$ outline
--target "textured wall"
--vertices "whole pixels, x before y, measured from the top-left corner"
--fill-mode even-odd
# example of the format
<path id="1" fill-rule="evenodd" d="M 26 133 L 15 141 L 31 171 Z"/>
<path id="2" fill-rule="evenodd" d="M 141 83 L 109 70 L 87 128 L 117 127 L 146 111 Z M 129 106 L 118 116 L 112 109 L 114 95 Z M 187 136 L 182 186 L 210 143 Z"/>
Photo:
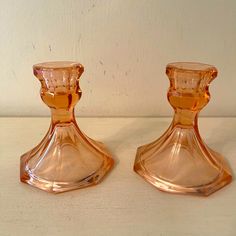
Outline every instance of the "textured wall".
<path id="1" fill-rule="evenodd" d="M 229 116 L 236 115 L 236 80 L 234 73 L 236 66 L 236 0 L 197 0 L 90 0 L 1 0 L 0 17 L 0 66 L 1 70 L 0 89 L 0 115 L 20 116 L 48 115 L 49 111 L 41 101 L 39 95 L 40 84 L 32 75 L 32 64 L 44 61 L 55 60 L 75 60 L 81 62 L 85 67 L 85 71 L 81 79 L 81 87 L 83 91 L 82 99 L 77 107 L 77 113 L 83 116 L 151 116 L 170 115 L 172 111 L 166 99 L 166 93 L 168 86 L 168 81 L 165 75 L 165 65 L 172 61 L 200 61 L 216 65 L 220 72 L 218 77 L 212 84 L 211 88 L 212 99 L 203 114 L 211 116 Z"/>

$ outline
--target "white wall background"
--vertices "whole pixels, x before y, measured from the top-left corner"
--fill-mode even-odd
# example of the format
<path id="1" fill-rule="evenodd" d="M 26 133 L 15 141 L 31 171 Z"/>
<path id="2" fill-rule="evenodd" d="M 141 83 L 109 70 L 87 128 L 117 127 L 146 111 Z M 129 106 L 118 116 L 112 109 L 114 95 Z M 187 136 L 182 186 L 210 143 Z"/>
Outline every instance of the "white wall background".
<path id="1" fill-rule="evenodd" d="M 32 73 L 32 65 L 39 62 L 54 60 L 77 60 L 85 66 L 85 72 L 81 78 L 82 98 L 77 106 L 77 114 L 84 116 L 160 116 L 173 114 L 166 98 L 166 92 L 169 84 L 165 72 L 165 64 L 174 61 L 199 61 L 215 65 L 219 70 L 219 76 L 210 86 L 212 99 L 202 114 L 212 116 L 236 116 L 236 77 L 235 73 L 236 65 L 236 0 L 90 0 L 0 0 L 0 67 L 1 71 L 0 86 L 0 116 L 36 116 L 49 115 L 49 110 L 41 101 L 39 95 L 40 84 Z"/>

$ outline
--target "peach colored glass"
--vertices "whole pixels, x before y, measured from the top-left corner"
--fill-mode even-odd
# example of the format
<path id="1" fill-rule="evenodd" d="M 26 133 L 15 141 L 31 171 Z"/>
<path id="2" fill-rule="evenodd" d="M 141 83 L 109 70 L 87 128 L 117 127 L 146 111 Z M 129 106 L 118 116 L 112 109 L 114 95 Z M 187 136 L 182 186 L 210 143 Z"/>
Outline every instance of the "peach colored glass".
<path id="1" fill-rule="evenodd" d="M 80 98 L 82 93 L 79 86 L 79 78 L 84 70 L 83 66 L 77 63 L 71 62 L 49 62 L 40 64 L 33 66 L 34 74 L 41 83 L 41 97 L 44 102 L 51 110 L 51 125 L 46 135 L 40 143 L 34 148 L 21 157 L 20 177 L 21 181 L 49 192 L 57 193 L 85 187 L 96 184 L 100 181 L 113 165 L 113 161 L 110 155 L 105 148 L 102 143 L 94 141 L 81 132 L 76 122 L 74 114 L 74 106 Z"/>
<path id="2" fill-rule="evenodd" d="M 210 83 L 217 75 L 217 70 L 214 66 L 199 63 L 181 62 L 167 64 L 166 73 L 170 81 L 170 87 L 168 93 L 168 99 L 175 112 L 172 123 L 166 132 L 158 139 L 151 143 L 138 148 L 134 166 L 134 170 L 145 179 L 160 190 L 172 193 L 192 194 L 199 195 L 208 195 L 221 188 L 231 182 L 232 176 L 229 168 L 221 155 L 212 150 L 204 144 L 200 136 L 198 128 L 198 112 L 208 103 L 210 96 L 208 88 Z"/>

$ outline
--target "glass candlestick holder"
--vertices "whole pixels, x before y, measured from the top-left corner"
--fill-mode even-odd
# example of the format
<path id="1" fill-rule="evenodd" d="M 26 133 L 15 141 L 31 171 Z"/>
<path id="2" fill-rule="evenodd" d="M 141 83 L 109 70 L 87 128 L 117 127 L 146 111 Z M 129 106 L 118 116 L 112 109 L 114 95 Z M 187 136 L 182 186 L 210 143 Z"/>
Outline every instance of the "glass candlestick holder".
<path id="1" fill-rule="evenodd" d="M 85 187 L 97 184 L 111 168 L 113 164 L 113 159 L 102 143 L 94 141 L 86 136 L 79 128 L 76 122 L 74 114 L 74 107 L 80 98 L 82 93 L 79 86 L 79 78 L 85 69 L 81 64 L 73 62 L 48 62 L 39 64 L 33 66 L 34 75 L 38 78 L 41 83 L 41 89 L 40 94 L 43 101 L 51 110 L 51 125 L 46 135 L 40 143 L 33 149 L 21 156 L 20 179 L 23 182 L 49 192 L 57 193 Z"/>
<path id="2" fill-rule="evenodd" d="M 164 134 L 158 139 L 151 143 L 138 148 L 134 165 L 134 170 L 145 179 L 160 190 L 172 193 L 192 194 L 197 195 L 203 195 L 207 196 L 231 182 L 232 176 L 230 169 L 222 156 L 211 149 L 203 142 L 198 129 L 198 112 L 210 101 L 209 86 L 210 82 L 217 76 L 217 69 L 213 66 L 200 63 L 179 62 L 168 64 L 166 68 L 166 73 L 170 81 L 170 87 L 168 93 L 168 99 L 175 112 L 173 120 L 170 126 Z"/>

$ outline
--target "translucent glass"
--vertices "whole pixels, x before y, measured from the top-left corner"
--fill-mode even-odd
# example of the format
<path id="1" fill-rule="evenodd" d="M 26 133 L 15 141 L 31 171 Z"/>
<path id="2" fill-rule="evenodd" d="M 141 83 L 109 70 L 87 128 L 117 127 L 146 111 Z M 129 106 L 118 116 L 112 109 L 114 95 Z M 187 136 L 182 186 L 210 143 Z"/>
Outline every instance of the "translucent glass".
<path id="1" fill-rule="evenodd" d="M 47 63 L 38 64 L 33 66 L 34 74 L 41 83 L 41 97 L 44 102 L 51 110 L 51 125 L 46 135 L 40 143 L 34 148 L 21 157 L 21 162 L 20 175 L 21 181 L 49 192 L 57 193 L 79 188 L 81 188 L 96 184 L 100 181 L 113 165 L 113 159 L 102 143 L 94 141 L 81 132 L 76 122 L 74 114 L 74 106 L 80 98 L 82 93 L 79 86 L 79 78 L 84 70 L 83 65 L 72 62 L 49 62 Z"/>
<path id="2" fill-rule="evenodd" d="M 173 120 L 167 131 L 158 139 L 151 143 L 138 148 L 134 168 L 135 171 L 149 182 L 159 189 L 171 193 L 176 193 L 202 195 L 208 195 L 221 188 L 231 182 L 232 177 L 231 172 L 228 166 L 221 155 L 212 150 L 202 141 L 198 128 L 198 113 L 208 102 L 210 98 L 209 90 L 208 90 L 210 82 L 217 76 L 217 71 L 214 66 L 198 63 L 179 62 L 168 64 L 166 69 L 166 73 L 170 81 L 170 87 L 168 93 L 168 99 L 175 112 Z"/>

